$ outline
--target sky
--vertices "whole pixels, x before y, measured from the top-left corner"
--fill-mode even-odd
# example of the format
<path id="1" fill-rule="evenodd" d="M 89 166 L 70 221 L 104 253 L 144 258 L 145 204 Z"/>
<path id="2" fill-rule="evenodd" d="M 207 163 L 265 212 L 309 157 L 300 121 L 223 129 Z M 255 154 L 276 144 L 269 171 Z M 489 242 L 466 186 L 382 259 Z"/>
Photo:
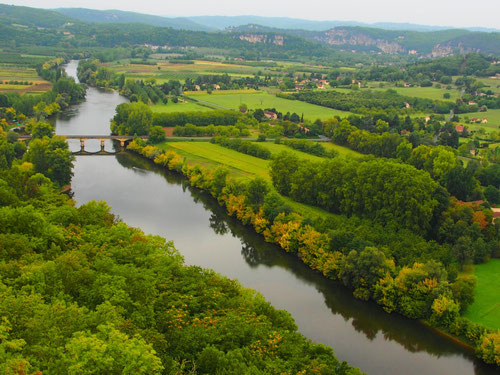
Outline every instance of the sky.
<path id="1" fill-rule="evenodd" d="M 304 1 L 282 0 L 140 0 L 12 0 L 4 2 L 8 4 L 21 5 L 39 8 L 76 7 L 96 9 L 115 9 L 173 17 L 180 16 L 215 15 L 241 15 L 278 16 L 316 20 L 329 20 L 356 21 L 369 23 L 380 22 L 402 22 L 436 26 L 471 27 L 483 27 L 500 29 L 500 0 L 420 0 L 416 1 L 392 0 L 311 0 Z"/>

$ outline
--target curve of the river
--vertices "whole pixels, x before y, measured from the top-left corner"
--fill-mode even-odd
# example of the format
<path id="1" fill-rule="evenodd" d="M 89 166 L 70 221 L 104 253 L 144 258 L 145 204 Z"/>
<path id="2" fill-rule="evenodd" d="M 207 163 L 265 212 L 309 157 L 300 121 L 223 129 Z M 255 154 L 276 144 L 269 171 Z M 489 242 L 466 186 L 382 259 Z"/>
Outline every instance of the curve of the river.
<path id="1" fill-rule="evenodd" d="M 148 233 L 162 236 L 172 241 L 185 258 L 186 263 L 212 269 L 231 278 L 237 278 L 244 286 L 258 290 L 277 308 L 285 309 L 292 314 L 302 334 L 314 341 L 332 346 L 338 358 L 360 368 L 368 374 L 447 374 L 464 375 L 497 373 L 496 369 L 485 365 L 474 357 L 473 353 L 440 336 L 424 325 L 396 314 L 387 314 L 374 304 L 356 300 L 349 290 L 309 269 L 295 257 L 266 242 L 251 229 L 242 225 L 230 216 L 207 194 L 189 186 L 183 177 L 160 169 L 148 161 L 128 153 L 121 153 L 114 156 L 77 156 L 72 183 L 74 198 L 79 205 L 91 200 L 106 200 L 112 207 L 112 211 L 129 225 L 139 227 Z M 69 109 L 56 119 L 56 133 L 62 135 L 109 134 L 109 120 L 113 116 L 115 106 L 127 100 L 116 93 L 89 88 L 86 101 Z M 77 61 L 71 61 L 66 70 L 70 76 L 75 76 Z M 99 151 L 99 144 L 97 140 L 95 145 L 88 143 L 89 151 Z M 73 150 L 79 149 L 79 144 L 69 144 Z M 112 150 L 109 143 L 105 148 Z"/>

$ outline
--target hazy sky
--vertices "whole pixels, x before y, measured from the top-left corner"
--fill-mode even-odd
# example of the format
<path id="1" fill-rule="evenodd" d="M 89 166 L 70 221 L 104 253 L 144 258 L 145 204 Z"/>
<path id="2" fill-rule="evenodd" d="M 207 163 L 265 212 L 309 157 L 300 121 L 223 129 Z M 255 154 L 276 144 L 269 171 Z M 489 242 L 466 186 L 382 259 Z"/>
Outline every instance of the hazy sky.
<path id="1" fill-rule="evenodd" d="M 4 3 L 42 8 L 73 7 L 79 7 L 95 9 L 115 9 L 167 16 L 224 15 L 247 15 L 280 16 L 318 20 L 350 20 L 370 23 L 379 21 L 386 22 L 403 22 L 423 24 L 462 27 L 480 26 L 500 29 L 500 0 L 353 0 L 243 0 L 110 0 L 11 0 Z"/>

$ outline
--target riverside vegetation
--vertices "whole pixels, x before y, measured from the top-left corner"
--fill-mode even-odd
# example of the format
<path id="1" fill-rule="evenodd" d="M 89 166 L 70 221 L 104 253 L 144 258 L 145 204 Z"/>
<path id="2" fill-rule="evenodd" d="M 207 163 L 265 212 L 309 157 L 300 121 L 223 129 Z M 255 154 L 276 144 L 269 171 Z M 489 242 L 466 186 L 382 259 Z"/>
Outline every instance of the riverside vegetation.
<path id="1" fill-rule="evenodd" d="M 327 277 L 341 282 L 352 289 L 358 298 L 375 301 L 388 312 L 396 311 L 412 318 L 422 319 L 455 335 L 474 346 L 479 357 L 488 363 L 500 364 L 499 332 L 471 322 L 460 315 L 473 300 L 475 282 L 473 277 L 457 273 L 456 265 L 464 260 L 471 247 L 465 243 L 468 239 L 462 237 L 453 245 L 428 241 L 419 234 L 431 229 L 428 223 L 442 219 L 441 226 L 445 231 L 445 225 L 451 225 L 450 230 L 457 225 L 476 232 L 478 242 L 474 248 L 485 253 L 471 255 L 480 257 L 489 256 L 487 242 L 491 235 L 496 236 L 494 226 L 478 206 L 469 207 L 449 198 L 426 173 L 411 166 L 383 160 L 357 161 L 326 160 L 321 166 L 306 162 L 286 153 L 281 154 L 271 162 L 271 176 L 275 189 L 298 200 L 304 195 L 316 200 L 313 190 L 329 186 L 325 191 L 317 191 L 319 201 L 339 203 L 344 212 L 364 213 L 365 219 L 343 216 L 312 220 L 299 214 L 262 178 L 233 180 L 225 168 L 208 169 L 195 165 L 190 165 L 177 153 L 170 150 L 164 151 L 154 146 L 142 144 L 136 139 L 128 148 L 152 160 L 157 164 L 184 174 L 193 186 L 207 190 L 224 206 L 229 214 L 250 225 L 269 242 L 276 243 L 286 251 L 296 254 L 304 262 Z M 383 195 L 394 195 L 389 186 L 396 191 L 399 200 L 392 202 L 397 208 L 386 205 L 390 202 Z M 356 186 L 361 187 L 361 194 L 349 196 Z M 409 229 L 396 229 L 394 221 L 400 222 Z M 344 187 L 340 189 L 324 184 L 325 180 Z M 329 173 L 336 174 L 340 172 L 344 177 L 329 178 Z M 343 198 L 330 195 L 343 190 Z M 399 184 L 404 182 L 407 189 L 401 190 Z M 376 190 L 379 183 L 383 183 L 384 189 Z M 379 174 L 383 174 L 383 179 L 372 179 Z"/>

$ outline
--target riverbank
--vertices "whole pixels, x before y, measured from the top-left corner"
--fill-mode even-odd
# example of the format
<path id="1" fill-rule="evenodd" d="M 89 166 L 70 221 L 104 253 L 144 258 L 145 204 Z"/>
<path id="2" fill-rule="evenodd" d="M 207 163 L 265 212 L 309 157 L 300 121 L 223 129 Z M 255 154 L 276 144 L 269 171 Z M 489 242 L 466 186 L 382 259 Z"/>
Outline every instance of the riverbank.
<path id="1" fill-rule="evenodd" d="M 336 252 L 332 254 L 325 251 L 324 236 L 310 227 L 301 227 L 301 217 L 293 219 L 281 217 L 278 223 L 266 219 L 262 206 L 256 211 L 249 208 L 245 197 L 234 191 L 234 185 L 224 192 L 213 190 L 214 179 L 223 176 L 216 170 L 207 170 L 194 166 L 189 167 L 182 159 L 172 151 L 163 152 L 152 146 L 140 146 L 131 143 L 131 149 L 160 165 L 181 173 L 187 177 L 193 186 L 207 190 L 218 200 L 220 204 L 225 206 L 229 214 L 238 218 L 243 224 L 253 226 L 256 232 L 264 236 L 267 242 L 272 242 L 277 244 L 284 250 L 295 254 L 312 269 L 320 272 L 328 278 L 339 279 L 333 275 L 338 273 L 343 261 L 340 253 Z M 467 344 L 457 337 L 461 335 L 466 336 L 473 341 L 481 359 L 485 359 L 485 350 L 488 350 L 489 340 L 495 337 L 483 328 L 473 324 L 462 318 L 458 318 L 453 329 L 457 335 L 453 341 L 465 348 Z M 220 189 L 227 187 L 224 174 L 223 183 L 220 179 Z M 442 317 L 437 315 L 430 318 L 435 321 Z"/>

